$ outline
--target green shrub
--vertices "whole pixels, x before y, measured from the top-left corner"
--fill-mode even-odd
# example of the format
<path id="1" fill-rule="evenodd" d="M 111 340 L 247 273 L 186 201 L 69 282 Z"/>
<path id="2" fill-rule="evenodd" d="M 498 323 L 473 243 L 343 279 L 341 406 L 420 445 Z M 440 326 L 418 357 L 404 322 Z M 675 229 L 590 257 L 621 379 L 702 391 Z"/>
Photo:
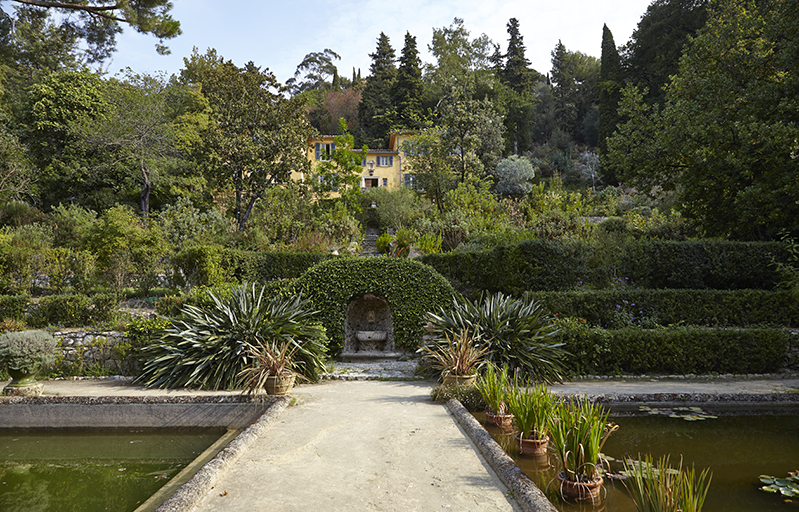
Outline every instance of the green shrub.
<path id="1" fill-rule="evenodd" d="M 565 349 L 571 354 L 564 365 L 575 374 L 611 375 L 616 374 L 693 374 L 726 373 L 740 374 L 777 372 L 786 362 L 790 336 L 787 331 L 768 329 L 721 329 L 681 328 L 646 330 L 635 328 L 612 330 L 592 328 L 572 322 L 561 322 L 559 331 L 555 338 L 565 344 Z"/>
<path id="2" fill-rule="evenodd" d="M 41 369 L 50 365 L 55 361 L 55 354 L 57 342 L 52 335 L 44 331 L 31 331 L 9 332 L 0 335 L 0 364 L 15 370 L 30 374 L 35 373 Z"/>
<path id="3" fill-rule="evenodd" d="M 387 254 L 390 250 L 390 245 L 392 240 L 390 235 L 386 231 L 377 238 L 376 243 L 377 250 L 382 254 Z"/>
<path id="4" fill-rule="evenodd" d="M 77 327 L 89 324 L 91 318 L 90 314 L 91 300 L 88 296 L 76 294 L 61 294 L 42 297 L 32 310 L 30 321 L 31 325 L 41 327 L 52 325 L 67 327 Z"/>
<path id="5" fill-rule="evenodd" d="M 423 334 L 422 319 L 426 313 L 448 303 L 454 292 L 450 284 L 430 267 L 413 260 L 394 258 L 375 257 L 351 259 L 342 258 L 325 261 L 311 268 L 294 282 L 294 286 L 313 302 L 315 308 L 320 311 L 318 316 L 325 327 L 331 343 L 329 349 L 332 355 L 338 354 L 344 346 L 344 327 L 349 303 L 355 298 L 370 293 L 383 297 L 387 301 L 391 311 L 396 347 L 408 351 L 414 351 L 418 348 Z"/>
<path id="6" fill-rule="evenodd" d="M 206 307 L 185 306 L 180 319 L 171 319 L 171 325 L 158 333 L 156 342 L 144 348 L 141 353 L 144 366 L 136 382 L 153 387 L 167 388 L 196 386 L 211 389 L 230 389 L 239 386 L 241 371 L 254 362 L 249 350 L 250 346 L 262 346 L 276 342 L 290 342 L 296 349 L 293 370 L 312 380 L 317 380 L 319 372 L 324 368 L 325 338 L 324 329 L 316 322 L 310 301 L 297 296 L 286 299 L 277 297 L 270 300 L 264 296 L 264 290 L 254 285 L 244 284 L 233 289 L 228 300 L 210 293 L 214 305 Z"/>
<path id="7" fill-rule="evenodd" d="M 22 295 L 0 295 L 0 318 L 4 319 L 23 320 L 25 319 L 26 314 L 31 297 L 30 295 L 24 294 Z"/>
<path id="8" fill-rule="evenodd" d="M 773 324 L 789 327 L 799 326 L 799 303 L 787 291 L 743 290 L 653 290 L 627 289 L 623 290 L 592 290 L 561 292 L 536 292 L 532 295 L 549 311 L 560 316 L 583 318 L 592 326 L 608 328 L 619 328 L 631 326 L 650 328 L 656 325 L 667 325 L 678 324 L 715 327 L 746 326 Z"/>
<path id="9" fill-rule="evenodd" d="M 457 399 L 469 412 L 483 412 L 486 408 L 486 404 L 479 390 L 473 385 L 444 385 L 443 384 L 434 387 L 431 391 L 431 399 L 437 403 L 444 403 L 451 399 Z"/>

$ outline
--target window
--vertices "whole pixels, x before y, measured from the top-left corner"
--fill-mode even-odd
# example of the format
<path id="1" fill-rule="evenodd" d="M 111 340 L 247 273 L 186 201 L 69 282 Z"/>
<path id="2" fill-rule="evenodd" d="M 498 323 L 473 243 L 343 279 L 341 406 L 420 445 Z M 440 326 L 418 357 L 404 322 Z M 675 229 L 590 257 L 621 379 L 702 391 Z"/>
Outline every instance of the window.
<path id="1" fill-rule="evenodd" d="M 414 176 L 410 173 L 404 173 L 403 177 L 404 179 L 404 186 L 408 188 L 414 188 Z"/>
<path id="2" fill-rule="evenodd" d="M 327 160 L 335 149 L 335 143 L 318 143 L 318 142 L 314 144 L 315 150 L 315 160 Z"/>
<path id="3" fill-rule="evenodd" d="M 380 167 L 389 167 L 393 166 L 393 156 L 377 156 L 376 159 L 376 165 Z"/>
<path id="4" fill-rule="evenodd" d="M 388 179 L 386 178 L 384 178 L 382 179 L 383 183 L 383 187 L 388 187 Z"/>

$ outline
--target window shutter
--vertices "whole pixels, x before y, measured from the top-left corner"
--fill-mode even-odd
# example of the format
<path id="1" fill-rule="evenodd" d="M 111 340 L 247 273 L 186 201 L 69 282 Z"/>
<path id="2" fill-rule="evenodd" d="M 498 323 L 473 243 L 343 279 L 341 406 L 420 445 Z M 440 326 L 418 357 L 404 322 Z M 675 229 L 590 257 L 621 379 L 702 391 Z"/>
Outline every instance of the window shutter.
<path id="1" fill-rule="evenodd" d="M 389 161 L 388 165 L 389 167 L 393 167 L 393 156 L 389 156 Z"/>
<path id="2" fill-rule="evenodd" d="M 318 143 L 315 143 L 315 160 L 319 160 L 320 158 L 320 143 L 316 142 Z"/>
<path id="3" fill-rule="evenodd" d="M 331 143 L 330 146 L 331 150 L 330 148 L 331 154 L 334 150 L 335 152 L 335 143 Z"/>

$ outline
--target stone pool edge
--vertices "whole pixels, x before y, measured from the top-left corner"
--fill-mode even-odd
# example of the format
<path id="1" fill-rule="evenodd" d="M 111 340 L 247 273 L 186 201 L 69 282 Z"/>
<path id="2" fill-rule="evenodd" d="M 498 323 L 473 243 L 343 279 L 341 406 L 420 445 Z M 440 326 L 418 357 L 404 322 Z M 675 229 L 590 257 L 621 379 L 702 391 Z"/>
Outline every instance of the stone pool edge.
<path id="1" fill-rule="evenodd" d="M 285 396 L 274 401 L 267 411 L 263 414 L 232 441 L 157 508 L 155 512 L 188 512 L 200 503 L 212 490 L 222 473 L 232 466 L 258 437 L 275 421 L 291 401 L 291 397 Z"/>

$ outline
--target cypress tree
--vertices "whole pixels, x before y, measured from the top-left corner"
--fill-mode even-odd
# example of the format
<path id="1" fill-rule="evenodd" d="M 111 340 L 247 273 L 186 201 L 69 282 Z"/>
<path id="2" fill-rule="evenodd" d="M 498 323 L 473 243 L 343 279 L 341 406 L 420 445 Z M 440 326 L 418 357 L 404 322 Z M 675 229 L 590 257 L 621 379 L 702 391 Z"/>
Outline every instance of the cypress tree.
<path id="1" fill-rule="evenodd" d="M 421 99 L 424 89 L 422 79 L 421 64 L 416 43 L 416 38 L 409 33 L 405 34 L 405 42 L 400 59 L 400 65 L 391 92 L 393 105 L 396 110 L 398 123 L 406 127 L 417 127 L 422 115 Z"/>
<path id="2" fill-rule="evenodd" d="M 387 135 L 390 128 L 389 123 L 383 116 L 392 105 L 391 90 L 397 71 L 394 63 L 395 59 L 395 54 L 387 36 L 382 31 L 378 38 L 376 51 L 370 55 L 372 62 L 370 68 L 371 74 L 366 81 L 358 108 L 359 125 L 361 130 L 359 143 L 365 144 L 372 148 L 387 147 Z"/>
<path id="3" fill-rule="evenodd" d="M 618 105 L 621 98 L 622 74 L 620 57 L 611 32 L 607 25 L 603 25 L 603 30 L 599 85 L 599 126 L 598 143 L 600 155 L 604 156 L 607 151 L 606 139 L 613 134 L 620 119 L 618 113 Z M 616 174 L 610 166 L 603 165 L 602 170 L 603 182 L 615 185 L 618 181 Z"/>
<path id="4" fill-rule="evenodd" d="M 505 58 L 505 66 L 501 77 L 503 82 L 514 91 L 518 93 L 523 94 L 532 90 L 537 73 L 529 67 L 530 62 L 525 55 L 525 47 L 523 42 L 523 38 L 519 32 L 519 24 L 517 18 L 511 18 L 507 25 L 507 30 L 509 35 L 508 48 Z"/>

